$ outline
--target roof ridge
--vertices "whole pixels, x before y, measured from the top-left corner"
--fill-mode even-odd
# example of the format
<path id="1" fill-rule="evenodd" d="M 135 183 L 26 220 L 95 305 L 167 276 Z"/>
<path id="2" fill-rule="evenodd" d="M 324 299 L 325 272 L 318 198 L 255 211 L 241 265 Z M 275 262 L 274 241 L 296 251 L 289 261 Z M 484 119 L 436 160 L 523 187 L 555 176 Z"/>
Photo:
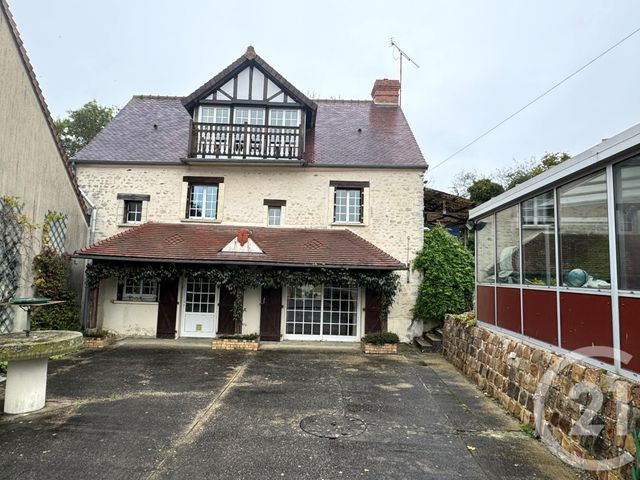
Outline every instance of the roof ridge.
<path id="1" fill-rule="evenodd" d="M 184 96 L 170 95 L 158 95 L 138 94 L 134 94 L 136 95 L 132 95 L 132 99 L 163 99 L 180 100 L 184 99 Z"/>
<path id="2" fill-rule="evenodd" d="M 322 98 L 318 98 L 313 100 L 316 102 L 331 103 L 372 103 L 373 101 L 374 100 L 358 99 L 346 99 Z"/>

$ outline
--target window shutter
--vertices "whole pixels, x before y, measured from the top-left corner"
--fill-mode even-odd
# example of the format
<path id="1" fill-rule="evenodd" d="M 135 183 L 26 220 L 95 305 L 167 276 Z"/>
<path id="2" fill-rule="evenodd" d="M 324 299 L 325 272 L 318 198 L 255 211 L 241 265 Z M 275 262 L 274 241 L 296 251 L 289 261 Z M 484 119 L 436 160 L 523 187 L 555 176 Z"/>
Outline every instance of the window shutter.
<path id="1" fill-rule="evenodd" d="M 363 187 L 360 191 L 360 220 L 359 218 L 360 223 L 364 223 L 364 189 Z"/>
<path id="2" fill-rule="evenodd" d="M 333 222 L 335 222 L 337 221 L 336 217 L 337 211 L 337 190 L 334 186 L 334 201 L 333 218 Z"/>
<path id="3" fill-rule="evenodd" d="M 124 285 L 124 281 L 122 280 L 118 280 L 117 289 L 117 300 L 120 301 L 122 300 L 123 296 Z"/>
<path id="4" fill-rule="evenodd" d="M 185 218 L 187 219 L 189 218 L 190 206 L 190 202 L 192 186 L 193 185 L 189 184 L 187 191 L 186 207 L 185 214 Z"/>

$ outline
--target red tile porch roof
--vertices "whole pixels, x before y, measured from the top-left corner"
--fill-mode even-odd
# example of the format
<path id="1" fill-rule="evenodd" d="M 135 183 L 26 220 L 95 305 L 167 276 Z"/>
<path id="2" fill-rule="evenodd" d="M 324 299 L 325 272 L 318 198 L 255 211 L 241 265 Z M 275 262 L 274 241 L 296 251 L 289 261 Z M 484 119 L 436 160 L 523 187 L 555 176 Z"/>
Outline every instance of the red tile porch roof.
<path id="1" fill-rule="evenodd" d="M 251 232 L 251 238 L 265 253 L 238 253 L 220 252 L 224 247 L 235 238 L 241 226 L 231 226 L 177 223 L 161 223 L 149 222 L 125 231 L 76 252 L 76 257 L 109 260 L 217 264 L 261 265 L 268 266 L 314 267 L 396 270 L 406 269 L 407 266 L 356 234 L 348 230 L 272 228 L 262 227 L 247 227 Z"/>

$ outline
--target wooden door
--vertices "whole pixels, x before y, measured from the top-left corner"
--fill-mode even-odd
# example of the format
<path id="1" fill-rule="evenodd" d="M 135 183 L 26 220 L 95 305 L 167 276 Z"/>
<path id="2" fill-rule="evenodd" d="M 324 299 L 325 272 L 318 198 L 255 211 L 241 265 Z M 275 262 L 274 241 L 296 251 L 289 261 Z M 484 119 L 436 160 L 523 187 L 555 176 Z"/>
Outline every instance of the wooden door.
<path id="1" fill-rule="evenodd" d="M 156 334 L 157 338 L 169 338 L 174 339 L 176 332 L 176 319 L 178 299 L 178 279 L 172 279 L 161 282 L 160 287 L 158 302 L 157 333 Z"/>
<path id="2" fill-rule="evenodd" d="M 281 320 L 282 298 L 282 288 L 263 288 L 262 289 L 261 311 L 260 324 L 260 339 L 267 341 L 280 341 L 281 337 Z"/>
<path id="3" fill-rule="evenodd" d="M 218 305 L 218 325 L 217 334 L 228 334 L 241 333 L 236 330 L 236 323 L 233 318 L 233 308 L 235 297 L 228 289 L 225 285 L 220 287 L 220 297 Z"/>
<path id="4" fill-rule="evenodd" d="M 383 314 L 382 298 L 380 293 L 368 289 L 366 290 L 365 309 L 365 333 L 379 332 L 386 331 L 387 326 L 386 323 L 386 319 Z"/>

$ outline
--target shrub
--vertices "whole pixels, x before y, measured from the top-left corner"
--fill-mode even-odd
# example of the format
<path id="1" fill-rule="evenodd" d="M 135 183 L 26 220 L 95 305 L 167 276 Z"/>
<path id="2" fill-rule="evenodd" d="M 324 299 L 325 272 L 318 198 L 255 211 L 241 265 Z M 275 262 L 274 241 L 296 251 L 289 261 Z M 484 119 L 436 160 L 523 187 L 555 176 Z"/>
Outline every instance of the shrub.
<path id="1" fill-rule="evenodd" d="M 390 332 L 376 332 L 372 333 L 368 333 L 363 337 L 363 341 L 366 343 L 378 345 L 389 344 L 395 344 L 399 343 L 399 338 L 397 334 Z"/>
<path id="2" fill-rule="evenodd" d="M 99 329 L 92 329 L 84 332 L 83 331 L 83 335 L 84 337 L 95 338 L 101 338 L 99 339 L 105 338 L 111 336 L 113 336 L 113 334 L 107 330 Z"/>
<path id="3" fill-rule="evenodd" d="M 5 374 L 7 373 L 7 369 L 8 363 L 7 361 L 0 361 L 0 374 Z"/>
<path id="4" fill-rule="evenodd" d="M 445 230 L 440 224 L 425 233 L 424 247 L 415 260 L 413 268 L 422 272 L 423 278 L 413 312 L 413 321 L 431 320 L 442 321 L 447 313 L 461 313 L 471 309 L 473 303 L 474 283 L 474 260 L 472 255 L 462 244 L 459 240 Z"/>
<path id="5" fill-rule="evenodd" d="M 35 295 L 65 302 L 64 303 L 43 307 L 36 310 L 32 317 L 32 330 L 39 330 L 48 329 L 53 330 L 80 330 L 80 313 L 76 298 L 75 292 L 69 288 L 68 284 L 70 275 L 70 260 L 68 255 L 61 255 L 50 249 L 45 248 L 42 253 L 36 256 L 33 261 L 33 268 L 35 275 Z"/>
<path id="6" fill-rule="evenodd" d="M 464 324 L 467 327 L 472 327 L 477 325 L 476 317 L 474 311 L 470 311 L 464 313 L 452 315 L 453 318 L 459 322 Z"/>
<path id="7" fill-rule="evenodd" d="M 249 334 L 220 334 L 215 337 L 218 339 L 232 339 L 249 341 L 253 341 L 258 339 L 258 334 L 256 333 L 253 333 Z"/>

